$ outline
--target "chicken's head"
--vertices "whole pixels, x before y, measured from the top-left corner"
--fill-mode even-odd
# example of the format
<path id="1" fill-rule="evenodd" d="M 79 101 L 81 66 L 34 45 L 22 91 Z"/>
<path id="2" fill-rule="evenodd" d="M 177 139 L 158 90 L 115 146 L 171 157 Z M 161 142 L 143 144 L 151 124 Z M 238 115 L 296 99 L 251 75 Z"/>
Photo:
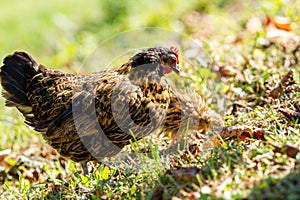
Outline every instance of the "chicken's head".
<path id="1" fill-rule="evenodd" d="M 153 47 L 138 52 L 130 59 L 133 67 L 136 67 L 144 65 L 149 65 L 149 69 L 152 68 L 154 69 L 152 70 L 156 70 L 162 75 L 170 73 L 173 71 L 179 74 L 180 70 L 179 70 L 178 49 L 174 47 L 167 48 L 163 47 Z"/>

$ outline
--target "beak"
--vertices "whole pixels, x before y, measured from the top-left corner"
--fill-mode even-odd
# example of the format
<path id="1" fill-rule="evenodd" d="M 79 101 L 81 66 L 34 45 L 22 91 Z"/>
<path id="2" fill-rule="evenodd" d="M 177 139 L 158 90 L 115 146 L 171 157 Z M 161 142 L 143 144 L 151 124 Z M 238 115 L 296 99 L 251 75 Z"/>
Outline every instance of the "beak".
<path id="1" fill-rule="evenodd" d="M 180 72 L 179 65 L 177 64 L 171 67 L 174 72 L 178 75 L 180 74 Z"/>

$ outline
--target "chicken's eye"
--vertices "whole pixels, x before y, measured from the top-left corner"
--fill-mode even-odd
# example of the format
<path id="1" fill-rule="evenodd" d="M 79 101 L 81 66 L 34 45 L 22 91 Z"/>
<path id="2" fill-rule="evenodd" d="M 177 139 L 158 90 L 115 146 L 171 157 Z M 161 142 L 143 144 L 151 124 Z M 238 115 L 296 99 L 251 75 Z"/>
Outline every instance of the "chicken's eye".
<path id="1" fill-rule="evenodd" d="M 175 55 L 171 55 L 168 60 L 169 64 L 174 65 L 178 64 L 177 63 L 177 59 Z"/>

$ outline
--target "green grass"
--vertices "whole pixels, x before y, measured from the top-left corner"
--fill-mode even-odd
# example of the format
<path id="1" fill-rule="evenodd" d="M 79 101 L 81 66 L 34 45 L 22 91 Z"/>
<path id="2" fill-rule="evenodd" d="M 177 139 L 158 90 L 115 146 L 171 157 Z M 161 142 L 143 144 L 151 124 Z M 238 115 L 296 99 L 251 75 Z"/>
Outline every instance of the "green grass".
<path id="1" fill-rule="evenodd" d="M 260 17 L 282 15 L 288 16 L 295 25 L 294 33 L 299 35 L 300 4 L 295 1 L 246 1 L 242 3 L 231 0 L 217 0 L 210 4 L 206 0 L 187 3 L 183 1 L 152 1 L 143 6 L 144 1 L 125 1 L 119 4 L 115 4 L 109 1 L 63 1 L 39 2 L 31 0 L 22 2 L 14 1 L 1 1 L 0 24 L 0 53 L 1 57 L 20 49 L 28 51 L 42 63 L 47 66 L 69 72 L 79 71 L 81 63 L 102 41 L 119 32 L 143 26 L 154 26 L 177 30 L 196 40 L 200 39 L 210 61 L 207 68 L 192 66 L 184 62 L 182 64 L 183 77 L 174 79 L 175 83 L 195 90 L 209 102 L 212 108 L 217 109 L 216 99 L 225 98 L 227 107 L 223 112 L 226 126 L 241 125 L 255 126 L 265 130 L 265 138 L 268 142 L 252 138 L 245 139 L 239 138 L 218 141 L 213 137 L 197 140 L 193 134 L 182 143 L 189 144 L 190 148 L 178 150 L 171 154 L 167 153 L 169 142 L 169 138 L 154 134 L 138 142 L 134 142 L 126 148 L 124 154 L 104 161 L 112 167 L 91 163 L 89 167 L 95 171 L 89 176 L 83 176 L 79 164 L 62 158 L 45 143 L 41 136 L 23 123 L 24 119 L 16 109 L 5 107 L 3 97 L 0 101 L 0 151 L 11 149 L 11 153 L 4 158 L 0 158 L 0 199 L 99 199 L 100 197 L 110 199 L 150 199 L 155 194 L 166 199 L 176 196 L 183 199 L 193 195 L 200 199 L 260 199 L 264 198 L 286 199 L 296 199 L 300 197 L 298 190 L 300 177 L 299 173 L 300 153 L 293 159 L 285 153 L 276 152 L 270 143 L 278 145 L 289 144 L 300 148 L 300 133 L 299 122 L 285 117 L 279 112 L 278 108 L 288 107 L 299 112 L 299 91 L 294 91 L 279 98 L 271 100 L 267 97 L 268 87 L 273 88 L 280 82 L 282 76 L 293 68 L 294 78 L 299 88 L 299 50 L 295 52 L 284 49 L 278 41 L 268 46 L 261 45 L 261 40 L 267 40 L 265 29 L 255 35 L 244 30 L 248 21 L 253 16 Z M 209 68 L 222 67 L 228 70 L 220 80 Z M 205 146 L 209 141 L 214 141 L 214 145 Z M 242 37 L 240 42 L 232 42 L 238 37 Z M 192 151 L 193 145 L 201 149 Z M 130 155 L 129 159 L 124 159 L 123 155 Z M 214 87 L 208 83 L 213 79 Z"/>

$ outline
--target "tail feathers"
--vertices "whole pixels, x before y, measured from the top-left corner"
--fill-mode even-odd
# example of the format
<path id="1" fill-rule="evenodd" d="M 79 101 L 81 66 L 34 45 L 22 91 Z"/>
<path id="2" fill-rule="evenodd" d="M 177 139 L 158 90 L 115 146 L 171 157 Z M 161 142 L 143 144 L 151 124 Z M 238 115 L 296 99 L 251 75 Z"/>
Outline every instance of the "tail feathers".
<path id="1" fill-rule="evenodd" d="M 32 77 L 36 75 L 38 71 L 38 65 L 31 56 L 24 52 L 15 52 L 14 54 L 6 57 L 3 62 L 4 65 L 1 68 L 0 76 L 3 89 L 4 89 L 3 94 L 4 98 L 6 98 L 6 106 L 15 106 L 24 114 L 29 113 L 31 106 L 27 98 L 26 94 L 26 90 L 27 84 Z"/>

